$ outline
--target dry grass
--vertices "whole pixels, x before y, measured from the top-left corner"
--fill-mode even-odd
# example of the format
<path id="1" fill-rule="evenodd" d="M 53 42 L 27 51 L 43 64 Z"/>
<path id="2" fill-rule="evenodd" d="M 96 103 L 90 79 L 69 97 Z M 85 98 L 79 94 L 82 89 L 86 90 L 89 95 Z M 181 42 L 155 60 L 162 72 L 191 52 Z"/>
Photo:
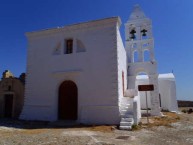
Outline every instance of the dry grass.
<path id="1" fill-rule="evenodd" d="M 162 113 L 164 114 L 164 116 L 158 117 L 151 117 L 151 118 L 153 121 L 153 123 L 147 124 L 145 124 L 146 126 L 151 127 L 158 126 L 162 126 L 171 127 L 171 123 L 174 123 L 180 120 L 180 117 L 175 113 L 167 112 Z"/>
<path id="2" fill-rule="evenodd" d="M 48 132 L 49 129 L 23 129 L 23 130 L 19 132 L 22 134 L 39 134 L 43 133 Z"/>
<path id="3" fill-rule="evenodd" d="M 10 136 L 10 134 L 14 134 L 12 135 L 17 134 L 25 134 L 26 136 L 26 134 L 30 135 L 35 134 L 39 134 L 43 133 L 48 132 L 48 129 L 24 129 L 20 130 L 16 130 L 10 131 L 11 130 L 7 131 L 3 130 L 4 131 L 0 131 L 1 137 L 4 136 Z"/>
<path id="4" fill-rule="evenodd" d="M 5 138 L 10 136 L 10 131 L 0 131 L 0 133 L 1 137 Z"/>
<path id="5" fill-rule="evenodd" d="M 94 131 L 108 132 L 112 132 L 114 129 L 113 128 L 115 127 L 111 126 L 92 126 L 94 127 L 90 127 L 89 130 Z"/>
<path id="6" fill-rule="evenodd" d="M 76 128 L 76 127 L 72 129 L 78 130 L 76 129 L 82 130 L 96 131 L 105 132 L 112 132 L 116 127 L 115 126 L 103 125 L 95 125 L 97 126 L 93 125 L 94 126 L 81 126 L 80 128 L 78 127 Z"/>
<path id="7" fill-rule="evenodd" d="M 193 107 L 179 107 L 179 111 L 181 111 L 185 109 L 188 110 L 189 109 L 193 109 Z"/>
<path id="8" fill-rule="evenodd" d="M 158 117 L 149 117 L 150 122 L 148 125 L 146 122 L 138 123 L 140 124 L 136 126 L 135 125 L 133 130 L 138 130 L 142 128 L 150 128 L 156 126 L 164 126 L 171 127 L 171 125 L 169 124 L 176 122 L 180 120 L 180 118 L 178 114 L 169 112 L 163 112 L 164 116 Z M 101 125 L 99 126 L 96 125 L 90 126 L 81 125 L 76 127 L 70 128 L 77 130 L 77 129 L 82 130 L 98 131 L 103 132 L 113 132 L 114 129 L 116 129 L 116 126 Z M 23 129 L 19 131 L 17 130 L 16 132 L 20 132 L 22 134 L 27 134 L 31 135 L 36 134 L 42 134 L 48 132 L 49 132 L 50 129 L 54 130 L 58 130 L 61 128 L 41 128 L 39 129 Z M 10 131 L 5 131 L 4 130 L 3 135 L 1 131 L 1 135 L 7 136 L 8 134 L 9 136 Z M 143 119 L 146 120 L 146 118 Z M 14 132 L 16 131 L 12 131 Z"/>
<path id="9" fill-rule="evenodd" d="M 62 128 L 64 129 L 69 130 L 67 129 L 74 130 L 84 130 L 93 131 L 108 132 L 113 132 L 116 128 L 116 126 L 106 125 L 79 125 L 77 126 L 76 126 L 68 128 Z M 60 130 L 61 128 L 56 128 L 56 130 Z M 53 128 L 52 129 L 53 131 Z"/>

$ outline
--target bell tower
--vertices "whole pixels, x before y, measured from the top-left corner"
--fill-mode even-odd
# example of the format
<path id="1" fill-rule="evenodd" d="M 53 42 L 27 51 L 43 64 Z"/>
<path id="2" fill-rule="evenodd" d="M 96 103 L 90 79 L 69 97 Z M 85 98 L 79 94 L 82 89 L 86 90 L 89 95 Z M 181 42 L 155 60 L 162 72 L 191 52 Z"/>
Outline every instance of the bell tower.
<path id="1" fill-rule="evenodd" d="M 136 76 L 141 73 L 144 73 L 148 75 L 149 79 L 149 84 L 153 84 L 154 86 L 154 91 L 150 91 L 151 103 L 151 115 L 161 115 L 160 111 L 158 83 L 157 63 L 155 59 L 154 52 L 154 41 L 152 33 L 152 24 L 150 19 L 146 17 L 144 13 L 139 6 L 140 5 L 135 5 L 131 14 L 126 24 L 125 25 L 125 46 L 127 54 L 128 78 L 127 76 L 128 85 L 128 89 L 134 89 L 138 90 L 138 86 L 136 86 Z"/>

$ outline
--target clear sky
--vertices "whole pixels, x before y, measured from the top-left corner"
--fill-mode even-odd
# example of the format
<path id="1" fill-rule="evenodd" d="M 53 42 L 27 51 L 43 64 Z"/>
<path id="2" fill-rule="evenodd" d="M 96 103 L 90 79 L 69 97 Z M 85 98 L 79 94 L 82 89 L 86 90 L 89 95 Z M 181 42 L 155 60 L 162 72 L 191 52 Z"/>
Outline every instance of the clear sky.
<path id="1" fill-rule="evenodd" d="M 27 40 L 24 33 L 27 32 L 60 26 L 92 20 L 115 16 L 120 16 L 122 22 L 121 31 L 123 40 L 124 42 L 124 24 L 127 20 L 134 5 L 139 4 L 147 16 L 152 19 L 153 25 L 153 33 L 155 41 L 155 53 L 158 64 L 158 73 L 168 73 L 173 71 L 176 77 L 177 89 L 177 95 L 178 99 L 193 100 L 193 0 L 67 0 L 0 0 L 0 73 L 7 69 L 11 70 L 16 77 L 26 70 L 26 60 Z"/>

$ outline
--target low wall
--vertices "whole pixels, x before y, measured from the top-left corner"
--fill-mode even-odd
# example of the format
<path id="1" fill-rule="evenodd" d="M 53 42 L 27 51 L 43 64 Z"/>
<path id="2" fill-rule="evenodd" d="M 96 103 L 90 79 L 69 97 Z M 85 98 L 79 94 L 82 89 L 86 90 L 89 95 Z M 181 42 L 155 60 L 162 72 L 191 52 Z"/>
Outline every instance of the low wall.
<path id="1" fill-rule="evenodd" d="M 193 107 L 193 101 L 187 101 L 180 100 L 176 101 L 178 102 L 178 107 Z"/>

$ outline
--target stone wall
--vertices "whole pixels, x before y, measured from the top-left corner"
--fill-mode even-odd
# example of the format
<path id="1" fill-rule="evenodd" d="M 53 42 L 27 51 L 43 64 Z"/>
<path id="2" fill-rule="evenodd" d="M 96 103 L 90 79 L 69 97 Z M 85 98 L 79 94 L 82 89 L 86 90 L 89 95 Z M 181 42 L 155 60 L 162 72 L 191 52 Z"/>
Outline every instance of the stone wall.
<path id="1" fill-rule="evenodd" d="M 178 107 L 193 107 L 193 101 L 189 101 L 177 100 L 178 104 Z"/>
<path id="2" fill-rule="evenodd" d="M 0 117 L 5 117 L 18 118 L 22 110 L 24 101 L 24 83 L 22 82 L 25 82 L 25 74 L 22 74 L 22 80 L 19 78 L 14 77 L 14 76 L 10 71 L 6 70 L 3 74 L 2 76 L 2 80 L 0 80 Z M 10 95 L 12 99 L 11 100 L 12 103 L 6 103 L 7 98 L 5 97 L 10 97 Z M 7 112 L 9 112 L 8 115 L 9 113 L 8 117 L 6 114 L 7 114 Z"/>

